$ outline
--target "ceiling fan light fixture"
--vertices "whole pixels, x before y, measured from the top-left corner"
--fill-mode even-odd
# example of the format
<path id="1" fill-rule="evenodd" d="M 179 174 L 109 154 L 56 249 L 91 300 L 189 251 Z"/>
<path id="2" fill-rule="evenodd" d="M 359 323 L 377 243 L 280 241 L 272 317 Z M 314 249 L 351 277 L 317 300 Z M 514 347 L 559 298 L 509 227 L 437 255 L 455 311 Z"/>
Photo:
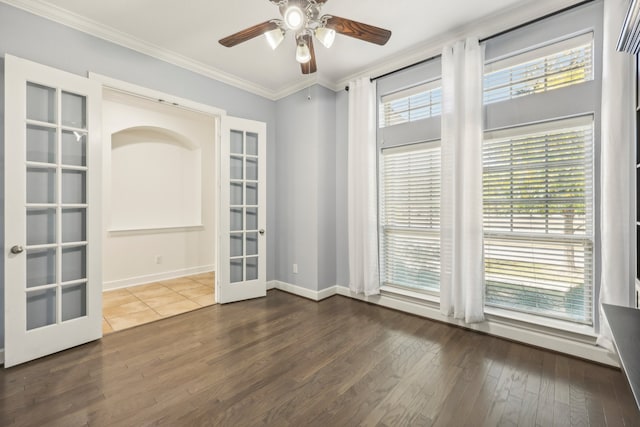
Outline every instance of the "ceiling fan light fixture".
<path id="1" fill-rule="evenodd" d="M 285 11 L 283 16 L 286 25 L 289 29 L 293 30 L 297 30 L 301 29 L 304 25 L 304 14 L 301 8 L 295 5 L 290 5 Z"/>
<path id="2" fill-rule="evenodd" d="M 264 35 L 268 43 L 272 50 L 276 49 L 284 39 L 284 32 L 281 28 L 277 28 L 266 32 L 265 31 Z"/>
<path id="3" fill-rule="evenodd" d="M 315 30 L 315 35 L 318 40 L 327 48 L 329 48 L 333 45 L 335 38 L 336 33 L 335 30 L 324 27 L 320 27 Z"/>
<path id="4" fill-rule="evenodd" d="M 232 47 L 263 35 L 272 49 L 276 49 L 286 37 L 287 33 L 291 32 L 296 44 L 295 59 L 301 64 L 300 68 L 303 75 L 313 74 L 317 71 L 315 42 L 314 38 L 326 48 L 331 48 L 337 34 L 343 35 L 381 46 L 386 44 L 391 36 L 391 31 L 386 29 L 334 15 L 322 14 L 322 9 L 328 0 L 268 0 L 279 9 L 280 18 L 271 19 L 241 30 L 219 40 L 221 46 Z"/>
<path id="5" fill-rule="evenodd" d="M 299 43 L 296 49 L 296 61 L 302 64 L 309 62 L 311 59 L 311 54 L 309 49 L 307 45 L 303 42 L 302 42 L 300 43 Z"/>

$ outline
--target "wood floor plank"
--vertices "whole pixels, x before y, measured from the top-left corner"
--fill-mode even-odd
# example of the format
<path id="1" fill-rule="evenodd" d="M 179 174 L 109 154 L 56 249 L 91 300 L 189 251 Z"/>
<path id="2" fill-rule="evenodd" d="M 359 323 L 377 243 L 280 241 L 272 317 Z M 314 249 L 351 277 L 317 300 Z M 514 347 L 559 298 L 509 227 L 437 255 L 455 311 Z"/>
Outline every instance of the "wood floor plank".
<path id="1" fill-rule="evenodd" d="M 589 424 L 586 403 L 584 371 L 588 364 L 581 361 L 574 360 L 569 364 L 570 386 L 570 401 L 569 405 L 570 409 L 570 422 L 572 426 L 583 426 Z"/>
<path id="2" fill-rule="evenodd" d="M 227 305 L 217 305 L 109 335 L 100 340 L 0 372 L 0 427 L 73 426 L 122 427 L 155 425 L 178 426 L 353 426 L 357 425 L 402 426 L 552 425 L 639 426 L 640 416 L 620 371 L 338 296 L 316 303 L 275 290 L 265 298 Z"/>
<path id="3" fill-rule="evenodd" d="M 308 419 L 325 419 L 333 426 L 337 419 L 346 422 L 345 418 L 364 418 L 400 380 L 422 356 L 425 346 L 425 342 L 411 335 L 419 328 L 406 328 L 400 333 L 395 333 L 385 339 L 371 352 L 357 352 L 352 354 L 344 360 L 345 364 L 336 366 L 339 370 L 335 372 L 328 370 L 311 379 L 310 390 L 317 390 L 311 395 L 306 397 L 312 398 L 311 404 L 305 405 L 304 400 L 297 399 L 295 407 L 308 406 L 292 416 L 293 423 L 303 423 Z M 338 396 L 344 399 L 349 399 L 350 405 L 340 405 L 327 410 L 325 402 L 334 400 L 335 394 L 330 392 L 332 385 Z M 358 366 L 367 367 L 366 369 L 357 369 Z M 329 382 L 324 381 L 328 378 Z"/>
<path id="4" fill-rule="evenodd" d="M 490 347 L 487 352 L 487 356 L 491 361 L 490 365 L 481 387 L 475 396 L 470 396 L 470 399 L 465 403 L 469 402 L 471 408 L 466 417 L 463 425 L 478 425 L 485 419 L 492 405 L 494 396 L 499 378 L 502 374 L 510 345 L 506 341 L 498 340 L 489 336 Z"/>
<path id="5" fill-rule="evenodd" d="M 428 351 L 428 347 L 417 350 L 423 354 L 419 361 L 414 364 L 402 379 L 382 400 L 379 404 L 368 413 L 364 420 L 360 420 L 361 425 L 374 425 L 380 422 L 380 419 L 386 415 L 402 416 L 398 412 L 404 413 L 411 404 L 412 398 L 420 394 L 424 386 L 424 379 L 429 373 L 429 369 L 435 365 L 431 363 L 435 355 L 433 352 Z M 351 401 L 344 397 L 355 393 L 354 389 L 348 389 L 338 395 L 334 401 L 329 403 L 315 420 L 318 424 L 334 422 L 345 414 L 349 412 Z M 434 325 L 426 325 L 427 329 Z M 421 335 L 421 330 L 416 335 Z"/>
<path id="6" fill-rule="evenodd" d="M 570 401 L 570 389 L 569 366 L 569 358 L 562 356 L 556 356 L 555 375 L 555 389 L 554 398 L 556 402 L 559 402 L 565 405 L 569 405 Z"/>
<path id="7" fill-rule="evenodd" d="M 602 402 L 599 398 L 599 386 L 593 373 L 589 370 L 585 370 L 584 380 L 585 388 L 585 403 L 587 410 L 588 418 L 590 426 L 599 426 L 606 425 L 604 410 Z"/>
<path id="8" fill-rule="evenodd" d="M 514 378 L 517 376 L 517 362 L 519 359 L 519 348 L 516 346 L 511 346 L 509 349 L 507 360 L 497 383 L 495 392 L 493 396 L 493 401 L 487 415 L 484 420 L 483 425 L 486 426 L 493 426 L 498 425 L 499 421 L 501 420 L 507 406 L 510 390 L 514 382 Z"/>
<path id="9" fill-rule="evenodd" d="M 538 408 L 536 416 L 536 424 L 539 426 L 549 426 L 553 424 L 553 416 L 555 400 L 556 372 L 555 360 L 557 356 L 553 354 L 545 352 L 543 356 L 541 378 L 538 404 Z"/>
<path id="10" fill-rule="evenodd" d="M 536 425 L 536 419 L 539 397 L 537 393 L 527 391 L 523 399 L 522 404 L 518 416 L 518 420 L 517 425 L 525 427 L 534 426 Z"/>

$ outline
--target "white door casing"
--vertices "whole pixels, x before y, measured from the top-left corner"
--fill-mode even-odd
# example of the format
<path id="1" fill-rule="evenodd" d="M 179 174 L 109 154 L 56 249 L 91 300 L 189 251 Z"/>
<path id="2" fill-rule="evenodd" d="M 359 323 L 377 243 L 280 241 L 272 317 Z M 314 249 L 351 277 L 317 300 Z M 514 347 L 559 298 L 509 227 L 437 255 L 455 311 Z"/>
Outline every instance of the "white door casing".
<path id="1" fill-rule="evenodd" d="M 5 363 L 5 368 L 97 339 L 102 335 L 101 215 L 101 84 L 82 77 L 11 56 L 5 55 Z"/>
<path id="2" fill-rule="evenodd" d="M 221 141 L 218 159 L 220 167 L 219 188 L 218 258 L 216 280 L 216 299 L 219 304 L 266 296 L 266 289 L 266 129 L 265 123 L 225 116 L 221 116 Z"/>

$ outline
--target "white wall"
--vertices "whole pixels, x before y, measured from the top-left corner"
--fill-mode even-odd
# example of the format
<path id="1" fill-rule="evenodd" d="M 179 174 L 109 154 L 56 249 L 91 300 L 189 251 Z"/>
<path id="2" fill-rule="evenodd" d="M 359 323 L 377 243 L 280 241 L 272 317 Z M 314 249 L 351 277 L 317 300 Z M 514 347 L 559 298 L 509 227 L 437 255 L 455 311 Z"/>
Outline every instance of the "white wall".
<path id="1" fill-rule="evenodd" d="M 215 228 L 214 204 L 215 200 L 215 123 L 213 117 L 185 110 L 172 106 L 111 91 L 105 90 L 103 103 L 104 179 L 104 229 L 103 266 L 104 288 L 113 288 L 149 282 L 161 279 L 212 270 L 215 262 L 214 244 Z M 128 137 L 139 142 L 122 141 L 122 135 L 130 128 L 136 129 Z M 168 144 L 170 137 L 178 139 L 177 144 Z M 185 196 L 190 202 L 172 199 Z"/>

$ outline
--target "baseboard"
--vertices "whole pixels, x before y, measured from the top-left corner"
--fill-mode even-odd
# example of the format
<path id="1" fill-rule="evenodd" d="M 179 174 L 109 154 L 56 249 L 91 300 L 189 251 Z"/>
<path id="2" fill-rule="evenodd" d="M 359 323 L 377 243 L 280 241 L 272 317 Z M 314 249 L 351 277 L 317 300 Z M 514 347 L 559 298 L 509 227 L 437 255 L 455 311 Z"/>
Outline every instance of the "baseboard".
<path id="1" fill-rule="evenodd" d="M 267 283 L 267 289 L 276 289 L 296 295 L 305 298 L 315 301 L 320 301 L 336 294 L 337 292 L 337 286 L 335 286 L 317 291 L 312 290 L 296 285 L 295 285 L 275 280 Z"/>
<path id="2" fill-rule="evenodd" d="M 4 349 L 0 349 L 0 364 L 4 365 Z"/>
<path id="3" fill-rule="evenodd" d="M 325 299 L 337 294 L 337 286 L 331 286 L 333 287 L 326 288 L 322 290 L 318 291 L 318 301 Z"/>
<path id="4" fill-rule="evenodd" d="M 481 323 L 467 324 L 460 320 L 445 316 L 440 312 L 439 308 L 386 295 L 365 296 L 353 293 L 348 287 L 336 286 L 336 294 L 371 303 L 423 317 L 481 332 L 486 334 L 551 350 L 614 367 L 619 367 L 619 361 L 615 355 L 602 348 L 595 345 L 595 340 L 589 343 L 587 339 L 580 341 L 561 336 L 561 332 L 536 325 L 532 325 L 525 329 L 519 326 L 510 325 L 506 320 L 489 319 Z"/>
<path id="5" fill-rule="evenodd" d="M 172 279 L 185 276 L 199 274 L 214 271 L 214 265 L 207 265 L 205 266 L 194 267 L 147 275 L 128 278 L 103 283 L 103 291 L 113 290 L 123 288 L 166 280 Z"/>

